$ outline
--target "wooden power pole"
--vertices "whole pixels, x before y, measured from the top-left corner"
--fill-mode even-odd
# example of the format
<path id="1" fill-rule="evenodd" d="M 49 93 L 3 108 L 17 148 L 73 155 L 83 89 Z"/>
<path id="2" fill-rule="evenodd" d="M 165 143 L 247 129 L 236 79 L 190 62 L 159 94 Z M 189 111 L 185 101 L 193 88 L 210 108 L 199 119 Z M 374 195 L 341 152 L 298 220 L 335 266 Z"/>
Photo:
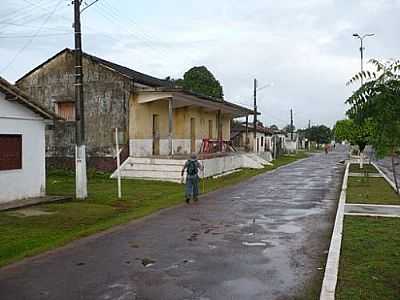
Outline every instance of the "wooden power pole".
<path id="1" fill-rule="evenodd" d="M 75 110 L 76 124 L 75 131 L 76 145 L 75 149 L 76 185 L 76 199 L 83 199 L 87 198 L 87 180 L 86 157 L 85 135 L 84 114 L 84 104 L 83 81 L 82 51 L 81 29 L 80 16 L 80 12 L 81 0 L 74 0 L 74 23 L 75 45 L 75 49 L 74 53 L 75 57 L 75 68 L 74 72 L 75 76 Z"/>
<path id="2" fill-rule="evenodd" d="M 254 79 L 254 112 L 253 123 L 254 137 L 254 141 L 256 141 L 257 129 L 257 96 L 257 79 Z"/>
<path id="3" fill-rule="evenodd" d="M 293 123 L 293 111 L 291 108 L 290 113 L 291 121 L 290 125 L 291 137 L 291 141 L 293 141 L 293 130 L 294 132 Z"/>

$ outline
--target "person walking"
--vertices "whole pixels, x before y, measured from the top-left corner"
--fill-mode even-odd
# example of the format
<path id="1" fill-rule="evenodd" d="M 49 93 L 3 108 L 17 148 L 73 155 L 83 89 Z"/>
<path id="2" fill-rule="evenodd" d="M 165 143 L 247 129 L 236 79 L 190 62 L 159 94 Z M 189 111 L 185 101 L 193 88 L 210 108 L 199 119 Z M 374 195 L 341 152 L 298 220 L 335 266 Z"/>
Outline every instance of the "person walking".
<path id="1" fill-rule="evenodd" d="M 325 144 L 324 148 L 325 152 L 325 154 L 328 154 L 329 150 L 329 144 Z"/>
<path id="2" fill-rule="evenodd" d="M 199 187 L 199 175 L 198 177 L 199 170 L 203 170 L 203 167 L 199 162 L 195 153 L 192 153 L 190 159 L 186 161 L 184 166 L 181 172 L 182 180 L 183 183 L 185 169 L 187 174 L 186 177 L 185 200 L 189 204 L 191 197 L 194 201 L 198 201 Z"/>

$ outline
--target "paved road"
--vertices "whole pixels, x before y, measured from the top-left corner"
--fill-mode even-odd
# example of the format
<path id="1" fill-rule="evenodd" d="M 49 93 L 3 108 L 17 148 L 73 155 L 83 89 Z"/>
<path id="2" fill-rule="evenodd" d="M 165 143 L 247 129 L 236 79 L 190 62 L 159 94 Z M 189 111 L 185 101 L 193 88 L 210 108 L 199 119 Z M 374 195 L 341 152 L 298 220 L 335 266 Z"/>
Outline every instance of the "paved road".
<path id="1" fill-rule="evenodd" d="M 320 258 L 325 254 L 329 244 L 327 238 L 330 234 L 343 167 L 336 162 L 346 157 L 343 151 L 327 155 L 321 154 L 260 176 L 238 185 L 206 195 L 198 204 L 173 208 L 139 222 L 129 224 L 114 231 L 79 241 L 63 249 L 0 270 L 0 300 L 41 299 L 143 299 L 203 299 L 289 299 L 303 288 L 304 284 L 318 272 Z"/>

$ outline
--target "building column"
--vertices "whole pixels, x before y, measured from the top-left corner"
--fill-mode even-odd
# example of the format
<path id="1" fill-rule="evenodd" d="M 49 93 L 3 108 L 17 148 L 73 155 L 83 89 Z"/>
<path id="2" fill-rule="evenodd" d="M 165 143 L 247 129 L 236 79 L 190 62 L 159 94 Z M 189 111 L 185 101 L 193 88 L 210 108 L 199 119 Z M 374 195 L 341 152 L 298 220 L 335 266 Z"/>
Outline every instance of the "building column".
<path id="1" fill-rule="evenodd" d="M 168 139 L 169 155 L 172 156 L 173 154 L 173 101 L 172 97 L 168 99 Z"/>
<path id="2" fill-rule="evenodd" d="M 218 128 L 218 137 L 219 147 L 219 151 L 222 152 L 222 137 L 223 139 L 222 134 L 222 115 L 221 110 L 218 110 L 217 114 Z"/>

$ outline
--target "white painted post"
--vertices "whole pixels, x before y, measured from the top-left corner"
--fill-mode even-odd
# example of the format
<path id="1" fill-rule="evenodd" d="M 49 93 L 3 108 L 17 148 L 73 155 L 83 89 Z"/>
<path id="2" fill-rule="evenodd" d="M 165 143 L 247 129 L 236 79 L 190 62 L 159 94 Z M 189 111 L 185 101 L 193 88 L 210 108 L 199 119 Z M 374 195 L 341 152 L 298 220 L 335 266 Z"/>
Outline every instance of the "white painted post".
<path id="1" fill-rule="evenodd" d="M 116 150 L 117 168 L 117 173 L 118 195 L 118 199 L 121 199 L 122 197 L 121 184 L 120 167 L 120 156 L 119 143 L 118 132 L 118 128 L 115 128 L 115 134 Z"/>
<path id="2" fill-rule="evenodd" d="M 205 166 L 203 161 L 202 168 L 203 177 L 202 179 L 203 183 L 202 181 L 202 192 L 204 195 L 205 191 Z"/>

